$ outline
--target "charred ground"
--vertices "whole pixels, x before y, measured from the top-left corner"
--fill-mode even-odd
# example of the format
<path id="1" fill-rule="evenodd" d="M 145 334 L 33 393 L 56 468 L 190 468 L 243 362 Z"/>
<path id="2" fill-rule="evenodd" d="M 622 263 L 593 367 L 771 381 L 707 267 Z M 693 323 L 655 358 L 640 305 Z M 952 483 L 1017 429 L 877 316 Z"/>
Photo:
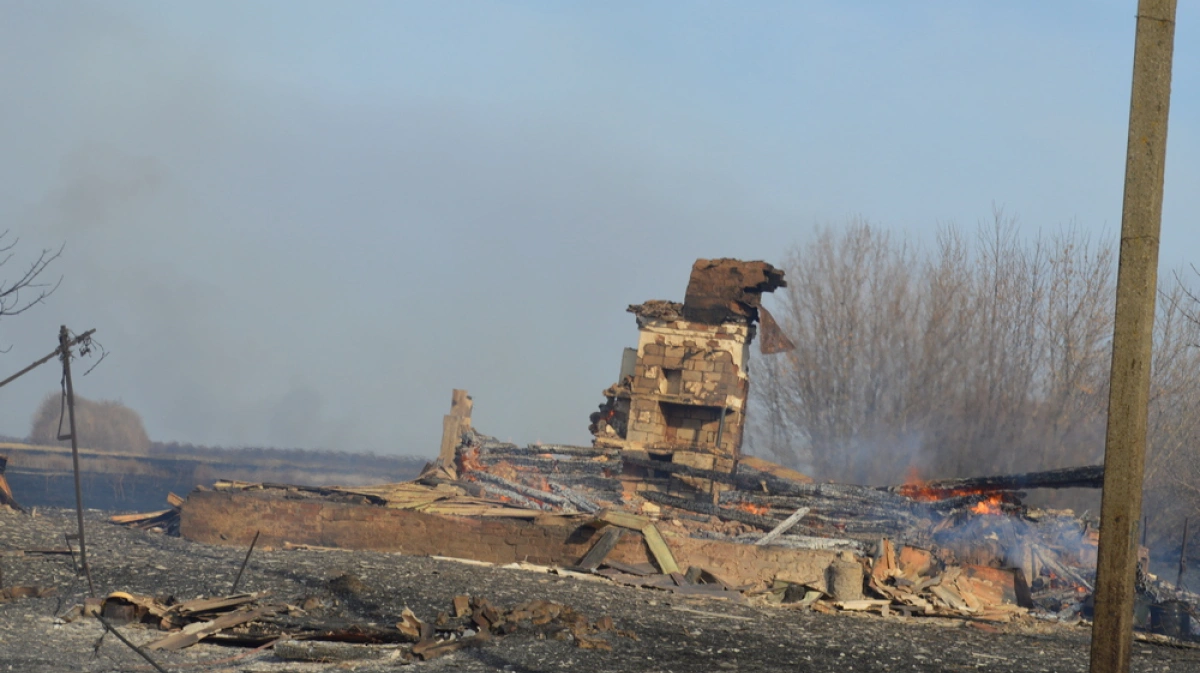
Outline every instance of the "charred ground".
<path id="1" fill-rule="evenodd" d="M 777 608 L 732 605 L 723 601 L 684 599 L 659 592 L 530 572 L 377 552 L 255 551 L 242 582 L 244 590 L 269 590 L 273 600 L 298 604 L 315 597 L 320 615 L 365 623 L 395 623 L 406 606 L 426 621 L 447 610 L 455 594 L 482 596 L 505 607 L 536 597 L 568 605 L 593 619 L 610 615 L 618 629 L 633 632 L 638 638 L 611 637 L 612 651 L 585 650 L 536 630 L 523 630 L 430 662 L 416 663 L 414 670 L 539 672 L 572 669 L 595 671 L 951 671 L 1050 672 L 1087 670 L 1087 628 L 1040 625 L 981 628 L 965 620 L 884 618 L 842 614 L 828 615 Z M 51 510 L 32 515 L 0 512 L 0 541 L 5 584 L 54 586 L 57 595 L 0 604 L 0 667 L 26 672 L 150 670 L 133 652 L 110 636 L 101 639 L 102 627 L 91 618 L 60 625 L 54 618 L 85 598 L 86 584 L 74 574 L 69 556 L 11 555 L 11 551 L 59 546 L 74 522 L 71 511 Z M 112 525 L 90 512 L 88 526 L 92 567 L 98 595 L 119 590 L 184 599 L 228 592 L 245 551 L 241 549 L 215 547 Z M 331 670 L 333 665 L 281 662 L 268 650 L 256 651 L 202 644 L 176 652 L 155 654 L 168 670 L 238 671 Z M 1134 671 L 1200 671 L 1200 651 L 1139 644 L 1135 649 Z M 146 643 L 162 634 L 135 627 L 121 627 L 121 632 L 136 643 Z M 341 664 L 339 670 L 392 670 L 396 663 Z M 362 582 L 333 581 L 347 575 Z"/>

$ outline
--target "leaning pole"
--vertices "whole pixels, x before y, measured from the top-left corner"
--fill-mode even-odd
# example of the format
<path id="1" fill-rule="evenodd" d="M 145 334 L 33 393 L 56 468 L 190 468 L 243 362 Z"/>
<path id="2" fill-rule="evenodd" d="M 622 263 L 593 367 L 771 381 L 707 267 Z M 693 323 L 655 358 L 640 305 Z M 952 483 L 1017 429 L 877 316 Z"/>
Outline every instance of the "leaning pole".
<path id="1" fill-rule="evenodd" d="M 1176 6 L 1176 0 L 1138 0 L 1117 290 L 1104 468 L 1104 474 L 1090 666 L 1091 673 L 1129 673 L 1131 658 L 1137 534 L 1141 513 L 1158 262 Z"/>

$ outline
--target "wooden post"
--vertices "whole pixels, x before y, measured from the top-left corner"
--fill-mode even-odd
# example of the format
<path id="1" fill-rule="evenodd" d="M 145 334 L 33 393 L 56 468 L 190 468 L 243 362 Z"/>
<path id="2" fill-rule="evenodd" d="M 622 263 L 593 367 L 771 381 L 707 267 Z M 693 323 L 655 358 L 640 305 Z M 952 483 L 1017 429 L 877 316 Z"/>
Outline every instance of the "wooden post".
<path id="1" fill-rule="evenodd" d="M 1140 520 L 1148 410 L 1158 258 L 1176 8 L 1176 0 L 1139 0 L 1137 15 L 1113 341 L 1096 588 L 1090 656 L 1090 673 L 1128 673 L 1130 667 L 1137 554 L 1137 525 Z"/>
<path id="2" fill-rule="evenodd" d="M 89 585 L 89 595 L 94 596 L 95 592 L 87 558 L 83 516 L 83 507 L 77 433 L 74 402 L 73 384 L 70 367 L 72 342 L 67 327 L 62 325 L 59 332 L 60 353 L 63 369 L 63 378 L 65 385 L 74 475 L 74 484 L 76 500 L 79 546 L 80 544 L 80 565 Z"/>
<path id="3" fill-rule="evenodd" d="M 473 405 L 473 401 L 466 390 L 454 389 L 452 393 L 451 413 L 443 417 L 443 433 L 439 455 L 438 462 L 442 468 L 449 470 L 455 470 L 455 454 L 461 439 L 462 433 L 471 428 L 471 413 Z"/>

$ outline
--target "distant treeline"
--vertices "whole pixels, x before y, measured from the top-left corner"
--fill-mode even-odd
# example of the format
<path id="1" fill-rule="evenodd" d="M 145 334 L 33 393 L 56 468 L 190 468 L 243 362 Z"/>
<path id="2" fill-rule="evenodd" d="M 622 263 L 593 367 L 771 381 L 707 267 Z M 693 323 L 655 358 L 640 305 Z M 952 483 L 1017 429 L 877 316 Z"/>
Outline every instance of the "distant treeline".
<path id="1" fill-rule="evenodd" d="M 240 462 L 259 462 L 273 460 L 308 466 L 324 464 L 344 471 L 350 462 L 356 471 L 379 471 L 383 473 L 418 473 L 428 459 L 412 456 L 385 456 L 370 452 L 354 453 L 332 450 L 291 449 L 271 447 L 217 447 L 177 442 L 151 442 L 147 456 L 187 455 L 196 456 L 210 456 L 219 455 L 222 461 L 235 463 Z"/>
<path id="2" fill-rule="evenodd" d="M 94 401 L 76 395 L 76 426 L 84 448 L 155 457 L 187 455 L 209 461 L 256 464 L 272 461 L 310 468 L 328 466 L 332 474 L 348 471 L 376 473 L 381 477 L 408 478 L 417 474 L 425 464 L 425 459 L 411 456 L 383 456 L 368 452 L 358 453 L 330 450 L 288 449 L 272 447 L 215 447 L 188 443 L 151 441 L 147 435 L 140 414 L 118 401 L 106 400 Z M 59 393 L 51 393 L 44 398 L 33 417 L 30 436 L 26 439 L 10 438 L 14 442 L 26 442 L 42 445 L 69 445 L 69 441 L 58 440 L 59 434 L 68 432 L 63 402 Z"/>

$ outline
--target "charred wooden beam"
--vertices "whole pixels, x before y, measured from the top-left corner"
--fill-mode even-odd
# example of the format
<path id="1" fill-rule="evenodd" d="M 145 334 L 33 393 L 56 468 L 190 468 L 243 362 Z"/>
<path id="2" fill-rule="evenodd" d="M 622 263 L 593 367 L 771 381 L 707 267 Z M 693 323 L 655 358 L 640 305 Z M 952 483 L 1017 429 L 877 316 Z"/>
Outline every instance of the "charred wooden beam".
<path id="1" fill-rule="evenodd" d="M 550 481 L 549 484 L 553 492 L 569 500 L 576 508 L 583 512 L 592 513 L 599 511 L 600 507 L 599 504 L 575 490 L 555 481 Z"/>
<path id="2" fill-rule="evenodd" d="M 803 495 L 773 495 L 744 491 L 727 491 L 720 494 L 721 502 L 740 502 L 764 505 L 793 510 L 801 506 L 810 505 L 831 509 L 840 508 L 859 513 L 872 509 L 880 509 L 887 512 L 890 516 L 916 513 L 918 505 L 912 500 L 901 495 L 879 490 L 869 487 L 832 484 L 797 484 L 797 489 L 803 491 Z"/>
<path id="3" fill-rule="evenodd" d="M 477 459 L 481 465 L 489 467 L 502 463 L 506 463 L 515 467 L 523 467 L 532 468 L 545 473 L 569 473 L 599 475 L 603 475 L 606 469 L 616 469 L 616 463 L 596 462 L 580 459 L 569 459 L 563 460 L 552 458 L 545 458 L 522 455 L 509 455 L 487 454 Z"/>
<path id="4" fill-rule="evenodd" d="M 477 471 L 470 474 L 473 478 L 496 485 L 508 490 L 515 492 L 532 499 L 560 507 L 573 505 L 567 498 L 561 496 L 524 485 L 484 471 Z"/>
<path id="5" fill-rule="evenodd" d="M 731 484 L 736 484 L 736 475 L 730 473 L 693 467 L 679 463 L 668 462 L 630 456 L 623 456 L 622 460 L 625 466 L 631 466 L 649 470 L 678 474 Z"/>
<path id="6" fill-rule="evenodd" d="M 638 494 L 646 499 L 659 504 L 700 513 L 713 515 L 728 520 L 737 521 L 758 527 L 766 531 L 773 529 L 781 520 L 758 515 L 733 508 L 727 508 L 713 505 L 709 502 L 689 499 L 654 491 L 642 491 Z"/>
<path id="7" fill-rule="evenodd" d="M 552 506 L 531 499 L 515 491 L 498 486 L 487 484 L 481 484 L 482 488 L 485 494 L 519 506 L 527 509 L 549 511 L 553 510 Z"/>
<path id="8" fill-rule="evenodd" d="M 1102 465 L 1087 466 L 1010 475 L 938 480 L 919 484 L 909 484 L 900 486 L 886 487 L 888 491 L 904 495 L 927 494 L 943 497 L 993 491 L 1005 491 L 1040 488 L 1100 488 L 1103 484 L 1104 469 Z"/>
<path id="9" fill-rule="evenodd" d="M 741 465 L 735 473 L 704 469 L 690 466 L 684 464 L 661 461 L 626 454 L 621 456 L 624 465 L 650 470 L 699 478 L 733 485 L 742 490 L 763 492 L 764 487 L 770 493 L 782 495 L 805 495 L 813 492 L 814 487 L 836 486 L 831 484 L 813 484 L 794 482 Z M 864 487 L 852 487 L 866 491 L 874 491 Z"/>

